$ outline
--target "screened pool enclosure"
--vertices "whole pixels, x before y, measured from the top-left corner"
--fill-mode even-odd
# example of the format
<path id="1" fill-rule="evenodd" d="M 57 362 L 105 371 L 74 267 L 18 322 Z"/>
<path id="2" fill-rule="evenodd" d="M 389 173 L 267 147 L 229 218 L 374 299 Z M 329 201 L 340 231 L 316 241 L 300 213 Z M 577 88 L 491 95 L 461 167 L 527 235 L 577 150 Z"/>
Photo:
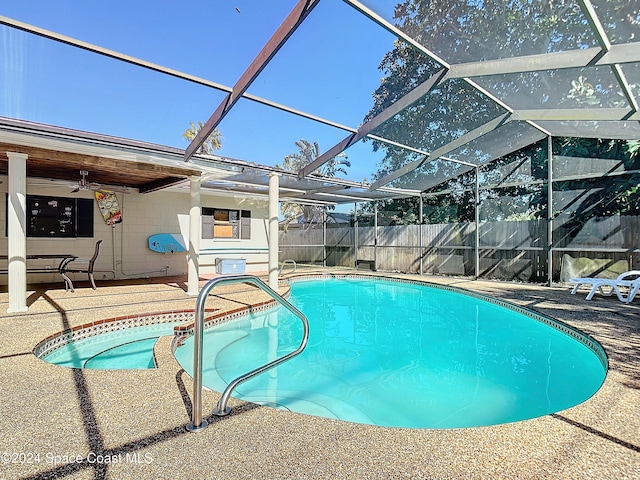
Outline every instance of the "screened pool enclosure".
<path id="1" fill-rule="evenodd" d="M 640 259 L 640 113 L 640 2 L 635 0 L 367 0 L 281 0 L 273 2 L 190 2 L 188 10 L 174 2 L 130 12 L 129 2 L 111 1 L 108 9 L 83 3 L 74 7 L 72 21 L 66 8 L 45 12 L 22 2 L 4 6 L 0 18 L 1 69 L 6 87 L 0 107 L 0 116 L 95 132 L 184 149 L 183 161 L 214 169 L 206 173 L 201 187 L 213 194 L 267 197 L 270 173 L 280 173 L 279 192 L 284 218 L 280 236 L 281 260 L 396 271 L 462 275 L 536 282 L 558 282 L 578 273 L 607 275 L 638 266 Z M 206 119 L 190 144 L 181 139 L 187 125 Z M 212 133 L 222 134 L 222 145 L 215 152 L 201 153 Z M 52 95 L 63 108 L 48 108 Z"/>
<path id="2" fill-rule="evenodd" d="M 547 140 L 478 169 L 403 201 L 354 203 L 349 216 L 336 215 L 329 210 L 314 223 L 282 225 L 280 237 L 281 260 L 291 259 L 304 264 L 355 267 L 361 269 L 464 276 L 541 283 L 566 282 L 570 277 L 586 275 L 615 276 L 640 264 L 638 235 L 640 231 L 638 208 L 639 158 L 630 160 L 624 152 L 624 142 L 571 141 L 569 145 L 561 145 L 561 139 Z M 584 142 L 595 152 L 604 148 L 606 157 L 587 158 L 573 149 Z M 564 155 L 551 155 L 552 149 L 564 149 Z"/>

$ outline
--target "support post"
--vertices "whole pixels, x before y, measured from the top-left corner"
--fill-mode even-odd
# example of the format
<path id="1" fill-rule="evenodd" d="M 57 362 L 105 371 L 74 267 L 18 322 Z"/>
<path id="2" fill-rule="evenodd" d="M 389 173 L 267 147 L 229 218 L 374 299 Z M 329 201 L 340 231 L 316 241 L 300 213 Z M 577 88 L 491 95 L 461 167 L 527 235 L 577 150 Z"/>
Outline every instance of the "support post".
<path id="1" fill-rule="evenodd" d="M 326 246 L 327 240 L 327 208 L 325 205 L 323 215 L 323 229 L 322 231 L 323 237 L 322 264 L 325 269 L 327 265 L 327 244 Z"/>
<path id="2" fill-rule="evenodd" d="M 353 243 L 354 251 L 354 259 L 353 265 L 356 270 L 358 267 L 358 221 L 357 206 L 357 202 L 354 202 L 354 245 Z"/>
<path id="3" fill-rule="evenodd" d="M 27 283 L 26 276 L 26 163 L 28 155 L 23 153 L 7 152 L 8 162 L 8 194 L 7 217 L 8 243 L 8 284 L 9 298 L 8 313 L 16 313 L 29 311 L 26 302 L 26 287 Z"/>
<path id="4" fill-rule="evenodd" d="M 188 265 L 188 285 L 187 294 L 191 296 L 198 296 L 199 284 L 199 259 L 201 228 L 201 177 L 197 176 L 190 176 L 190 200 L 189 223 L 189 242 Z"/>
<path id="5" fill-rule="evenodd" d="M 279 193 L 279 177 L 282 175 L 274 172 L 269 174 L 269 206 L 268 210 L 269 220 L 269 238 L 268 269 L 268 284 L 274 291 L 278 292 L 278 253 L 279 249 L 278 230 L 278 215 Z"/>
<path id="6" fill-rule="evenodd" d="M 547 286 L 551 286 L 553 279 L 553 141 L 551 135 L 548 138 L 548 166 L 547 209 Z"/>
<path id="7" fill-rule="evenodd" d="M 420 257 L 419 268 L 419 274 L 423 276 L 423 259 L 424 255 L 423 246 L 423 195 L 421 191 L 419 198 L 419 253 Z"/>
<path id="8" fill-rule="evenodd" d="M 376 271 L 378 270 L 378 202 L 374 200 L 374 263 L 373 270 Z"/>
<path id="9" fill-rule="evenodd" d="M 479 186 L 479 167 L 475 167 L 475 187 L 474 191 L 475 203 L 475 269 L 475 277 L 477 280 L 480 276 L 480 256 L 479 252 L 480 246 L 480 209 Z"/>

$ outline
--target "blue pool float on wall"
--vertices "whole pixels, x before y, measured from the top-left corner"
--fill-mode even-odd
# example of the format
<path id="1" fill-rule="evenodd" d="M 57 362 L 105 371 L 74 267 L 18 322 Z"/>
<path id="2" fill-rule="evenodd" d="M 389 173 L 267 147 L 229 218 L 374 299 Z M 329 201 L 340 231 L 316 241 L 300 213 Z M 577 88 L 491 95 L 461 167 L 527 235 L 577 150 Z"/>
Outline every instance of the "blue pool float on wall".
<path id="1" fill-rule="evenodd" d="M 170 253 L 183 252 L 187 251 L 184 239 L 181 234 L 159 233 L 161 234 L 155 234 L 148 237 L 148 248 L 154 252 L 163 253 Z"/>

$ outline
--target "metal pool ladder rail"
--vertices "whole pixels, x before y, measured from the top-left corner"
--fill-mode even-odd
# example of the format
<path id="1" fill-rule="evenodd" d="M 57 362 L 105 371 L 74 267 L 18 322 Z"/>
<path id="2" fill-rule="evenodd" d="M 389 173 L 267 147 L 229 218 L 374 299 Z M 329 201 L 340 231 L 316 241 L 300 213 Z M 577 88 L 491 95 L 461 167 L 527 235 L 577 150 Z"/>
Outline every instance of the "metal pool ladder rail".
<path id="1" fill-rule="evenodd" d="M 207 421 L 202 418 L 202 382 L 204 311 L 206 300 L 211 290 L 216 286 L 222 284 L 250 283 L 264 291 L 299 318 L 303 324 L 303 337 L 298 348 L 288 354 L 278 358 L 235 379 L 225 389 L 213 413 L 214 415 L 225 416 L 231 411 L 227 404 L 233 390 L 240 384 L 268 370 L 301 353 L 307 345 L 309 334 L 309 328 L 308 321 L 305 315 L 256 276 L 244 274 L 220 277 L 213 279 L 206 283 L 199 294 L 196 303 L 194 329 L 194 341 L 193 396 L 192 419 L 187 425 L 187 430 L 194 432 L 202 429 L 207 426 Z"/>
<path id="2" fill-rule="evenodd" d="M 296 271 L 296 266 L 297 268 L 296 262 L 292 259 L 287 259 L 282 262 L 282 263 L 278 273 L 280 276 L 288 263 L 292 265 L 292 270 L 291 274 L 295 273 Z"/>

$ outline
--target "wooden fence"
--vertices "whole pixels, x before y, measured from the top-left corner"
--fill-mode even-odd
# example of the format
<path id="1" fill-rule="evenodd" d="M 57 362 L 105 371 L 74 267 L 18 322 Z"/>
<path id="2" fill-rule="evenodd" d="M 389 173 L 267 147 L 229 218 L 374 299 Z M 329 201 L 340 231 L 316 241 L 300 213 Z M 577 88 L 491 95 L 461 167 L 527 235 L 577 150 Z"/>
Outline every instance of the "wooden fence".
<path id="1" fill-rule="evenodd" d="M 333 266 L 367 268 L 385 271 L 470 276 L 476 276 L 476 223 L 452 224 L 407 225 L 374 227 L 359 227 L 327 225 L 323 232 L 323 226 L 292 228 L 280 232 L 280 260 L 292 259 L 299 263 Z M 544 220 L 481 223 L 478 235 L 478 277 L 539 283 L 549 280 L 549 260 L 551 251 L 553 281 L 565 281 L 562 270 L 568 259 L 579 258 L 598 260 L 598 270 L 624 261 L 629 268 L 637 268 L 640 261 L 640 216 L 617 216 L 590 220 L 578 226 L 561 216 L 553 221 L 553 245 L 549 246 L 548 223 Z M 591 273 L 599 273 L 594 264 Z M 589 267 L 585 267 L 585 272 L 589 273 Z"/>

